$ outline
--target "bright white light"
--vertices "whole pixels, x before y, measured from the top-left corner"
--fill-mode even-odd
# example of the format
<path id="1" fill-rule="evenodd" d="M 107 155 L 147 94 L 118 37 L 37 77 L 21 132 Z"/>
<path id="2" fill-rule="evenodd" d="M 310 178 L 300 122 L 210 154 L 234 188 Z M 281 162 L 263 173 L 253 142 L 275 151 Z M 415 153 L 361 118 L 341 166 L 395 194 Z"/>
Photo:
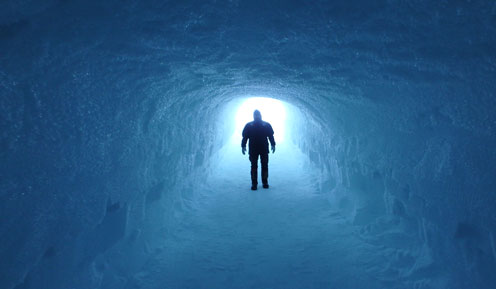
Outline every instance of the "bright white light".
<path id="1" fill-rule="evenodd" d="M 262 120 L 270 123 L 274 131 L 274 136 L 276 143 L 282 143 L 284 140 L 286 113 L 285 105 L 280 101 L 275 99 L 262 97 L 251 97 L 241 104 L 237 111 L 235 121 L 236 122 L 235 129 L 232 139 L 233 142 L 241 142 L 243 128 L 248 122 L 253 121 L 253 112 L 257 109 L 261 112 Z"/>

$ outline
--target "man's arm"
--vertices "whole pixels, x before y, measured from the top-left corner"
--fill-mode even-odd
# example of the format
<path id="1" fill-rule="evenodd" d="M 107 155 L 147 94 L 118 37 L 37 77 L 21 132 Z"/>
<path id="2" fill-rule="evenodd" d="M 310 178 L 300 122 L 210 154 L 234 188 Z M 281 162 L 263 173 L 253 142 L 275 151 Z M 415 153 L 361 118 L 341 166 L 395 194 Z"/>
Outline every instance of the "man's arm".
<path id="1" fill-rule="evenodd" d="M 269 129 L 268 136 L 270 143 L 272 147 L 275 147 L 276 144 L 274 138 L 274 132 L 271 125 L 269 123 Z"/>
<path id="2" fill-rule="evenodd" d="M 243 138 L 242 139 L 241 145 L 242 149 L 242 153 L 245 154 L 246 150 L 246 146 L 248 138 L 247 127 L 247 125 L 246 125 L 243 130 L 242 135 Z"/>
<path id="3" fill-rule="evenodd" d="M 246 147 L 247 142 L 248 138 L 248 130 L 247 126 L 249 125 L 245 125 L 245 126 L 242 133 L 242 138 L 243 136 L 241 144 L 242 147 Z"/>
<path id="4" fill-rule="evenodd" d="M 241 144 L 241 147 L 246 147 L 247 142 L 248 138 L 244 136 L 243 136 Z"/>
<path id="5" fill-rule="evenodd" d="M 274 132 L 270 124 L 269 123 L 269 127 L 268 136 L 271 146 L 272 153 L 275 153 L 275 145 L 276 145 L 273 134 L 274 134 Z"/>

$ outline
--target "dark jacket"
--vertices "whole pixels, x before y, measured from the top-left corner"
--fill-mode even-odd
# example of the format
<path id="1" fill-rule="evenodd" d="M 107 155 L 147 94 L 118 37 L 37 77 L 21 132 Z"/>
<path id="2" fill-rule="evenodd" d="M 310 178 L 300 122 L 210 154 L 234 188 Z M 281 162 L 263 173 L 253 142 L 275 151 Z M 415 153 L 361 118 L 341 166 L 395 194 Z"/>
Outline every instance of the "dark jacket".
<path id="1" fill-rule="evenodd" d="M 247 123 L 243 130 L 242 135 L 243 137 L 241 145 L 242 147 L 246 147 L 247 140 L 249 139 L 249 154 L 258 153 L 269 153 L 268 143 L 268 139 L 273 147 L 276 144 L 273 136 L 274 132 L 271 126 L 268 122 L 260 121 L 253 121 L 248 123 Z"/>

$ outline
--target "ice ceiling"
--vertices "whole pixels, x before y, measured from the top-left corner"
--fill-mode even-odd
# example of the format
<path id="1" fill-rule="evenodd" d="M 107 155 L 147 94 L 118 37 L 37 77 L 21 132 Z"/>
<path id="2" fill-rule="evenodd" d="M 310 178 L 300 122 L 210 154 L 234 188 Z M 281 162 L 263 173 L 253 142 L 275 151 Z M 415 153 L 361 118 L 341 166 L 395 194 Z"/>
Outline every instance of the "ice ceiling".
<path id="1" fill-rule="evenodd" d="M 0 10 L 0 288 L 203 288 L 289 288 L 473 288 L 495 288 L 496 282 L 495 112 L 496 108 L 496 5 L 490 1 L 220 1 L 4 1 Z M 284 102 L 297 117 L 284 139 L 295 147 L 271 154 L 273 187 L 265 197 L 248 193 L 248 160 L 225 159 L 224 146 L 234 130 L 236 107 L 249 96 L 264 96 Z M 204 259 L 206 271 L 189 266 L 218 248 L 218 242 L 233 250 L 228 254 Z M 251 242 L 267 236 L 287 243 L 250 247 L 253 243 L 222 243 L 236 239 L 231 233 Z M 256 247 L 252 257 L 236 258 Z M 288 160 L 287 172 L 277 158 Z M 326 263 L 331 251 L 336 263 Z M 287 222 L 304 229 L 292 231 Z M 291 189 L 303 194 L 283 194 Z"/>

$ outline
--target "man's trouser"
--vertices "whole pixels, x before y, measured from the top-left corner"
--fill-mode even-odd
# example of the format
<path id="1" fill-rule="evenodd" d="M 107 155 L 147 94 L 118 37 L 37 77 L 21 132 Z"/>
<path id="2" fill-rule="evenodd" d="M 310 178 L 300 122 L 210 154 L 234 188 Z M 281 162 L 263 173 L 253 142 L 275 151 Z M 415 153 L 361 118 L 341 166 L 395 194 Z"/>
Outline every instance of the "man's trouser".
<path id="1" fill-rule="evenodd" d="M 257 178 L 258 172 L 257 173 L 258 163 L 258 157 L 259 155 L 261 160 L 262 174 L 262 183 L 264 184 L 268 184 L 268 153 L 250 153 L 249 157 L 251 164 L 251 178 L 253 186 L 258 184 Z"/>

